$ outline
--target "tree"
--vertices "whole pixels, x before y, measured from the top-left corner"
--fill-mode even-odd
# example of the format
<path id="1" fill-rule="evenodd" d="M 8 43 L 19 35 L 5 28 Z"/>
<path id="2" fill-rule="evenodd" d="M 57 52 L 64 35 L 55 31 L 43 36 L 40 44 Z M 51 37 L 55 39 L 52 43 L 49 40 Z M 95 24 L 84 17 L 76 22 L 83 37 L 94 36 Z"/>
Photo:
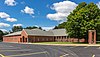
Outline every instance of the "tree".
<path id="1" fill-rule="evenodd" d="M 2 35 L 3 37 L 3 33 L 0 29 L 0 38 L 1 42 L 3 39 Z"/>
<path id="2" fill-rule="evenodd" d="M 97 36 L 97 41 L 100 41 L 100 23 L 98 23 L 96 28 Z"/>
<path id="3" fill-rule="evenodd" d="M 32 29 L 39 28 L 34 26 L 30 26 L 25 28 L 26 29 Z"/>
<path id="4" fill-rule="evenodd" d="M 87 4 L 84 2 L 81 3 L 77 6 L 75 10 L 72 11 L 74 12 L 70 12 L 72 13 L 67 17 L 68 21 L 67 19 L 67 24 L 66 28 L 68 33 L 69 33 L 69 36 L 79 38 L 77 39 L 84 38 L 87 40 L 87 36 L 88 30 L 96 30 L 97 24 L 100 20 L 100 10 L 97 6 L 97 5 L 93 3 Z"/>
<path id="5" fill-rule="evenodd" d="M 3 32 L 3 35 L 5 35 L 9 34 L 9 32 Z"/>
<path id="6" fill-rule="evenodd" d="M 64 22 L 60 24 L 59 25 L 54 27 L 54 29 L 64 29 L 66 26 L 66 22 Z"/>
<path id="7" fill-rule="evenodd" d="M 56 26 L 52 29 L 58 29 L 58 26 Z"/>
<path id="8" fill-rule="evenodd" d="M 35 28 L 40 29 L 42 30 L 42 28 L 40 27 L 33 26 L 29 26 L 24 29 L 37 29 Z"/>
<path id="9" fill-rule="evenodd" d="M 21 26 L 14 26 L 12 29 L 13 32 L 22 31 L 23 27 Z"/>
<path id="10" fill-rule="evenodd" d="M 40 27 L 38 28 L 42 30 L 42 28 Z"/>

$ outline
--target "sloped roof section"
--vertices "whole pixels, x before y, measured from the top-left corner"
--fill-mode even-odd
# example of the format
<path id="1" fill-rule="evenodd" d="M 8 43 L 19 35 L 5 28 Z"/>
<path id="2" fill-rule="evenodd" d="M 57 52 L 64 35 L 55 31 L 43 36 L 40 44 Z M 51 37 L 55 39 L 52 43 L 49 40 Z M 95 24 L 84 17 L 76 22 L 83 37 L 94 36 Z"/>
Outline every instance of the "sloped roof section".
<path id="1" fill-rule="evenodd" d="M 67 36 L 66 30 L 64 29 L 56 29 L 48 31 L 53 33 L 53 36 Z"/>
<path id="2" fill-rule="evenodd" d="M 32 35 L 39 36 L 53 36 L 53 33 L 51 32 L 45 31 L 38 29 L 24 29 L 28 35 Z"/>
<path id="3" fill-rule="evenodd" d="M 67 36 L 66 31 L 65 29 L 56 29 L 48 31 L 44 31 L 39 29 L 24 29 L 24 30 L 28 35 L 39 36 Z M 21 35 L 21 32 L 23 31 L 18 31 L 20 32 L 15 32 L 4 36 L 10 36 L 17 35 Z"/>
<path id="4" fill-rule="evenodd" d="M 10 36 L 17 35 L 21 35 L 21 32 L 23 31 L 19 31 L 17 32 L 16 32 L 5 35 L 3 36 Z"/>

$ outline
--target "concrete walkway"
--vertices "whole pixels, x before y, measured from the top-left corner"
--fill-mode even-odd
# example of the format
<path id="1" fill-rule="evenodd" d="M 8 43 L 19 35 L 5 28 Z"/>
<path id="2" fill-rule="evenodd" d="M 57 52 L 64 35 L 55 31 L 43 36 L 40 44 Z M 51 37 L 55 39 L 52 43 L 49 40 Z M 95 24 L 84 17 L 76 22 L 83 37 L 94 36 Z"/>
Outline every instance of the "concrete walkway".
<path id="1" fill-rule="evenodd" d="M 49 44 L 37 43 L 25 43 L 23 44 L 28 44 L 41 45 L 46 45 L 59 46 L 100 46 L 100 44 Z"/>
<path id="2" fill-rule="evenodd" d="M 39 43 L 17 43 L 20 44 L 26 44 L 39 45 L 45 45 L 58 46 L 100 46 L 100 44 L 51 44 Z M 8 43 L 12 43 L 14 42 L 10 42 Z M 15 41 L 14 43 L 16 43 Z"/>

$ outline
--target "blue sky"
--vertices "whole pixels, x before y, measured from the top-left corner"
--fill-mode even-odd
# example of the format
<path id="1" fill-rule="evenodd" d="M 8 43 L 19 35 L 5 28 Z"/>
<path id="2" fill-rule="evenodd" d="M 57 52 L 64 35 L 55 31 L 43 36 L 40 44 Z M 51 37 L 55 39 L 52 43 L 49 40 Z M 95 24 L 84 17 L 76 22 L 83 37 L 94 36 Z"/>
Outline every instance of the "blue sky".
<path id="1" fill-rule="evenodd" d="M 43 28 L 44 29 L 50 29 L 62 22 L 66 21 L 66 18 L 70 13 L 80 2 L 84 2 L 88 3 L 92 2 L 96 4 L 100 7 L 100 3 L 99 3 L 100 1 L 98 0 L 68 0 L 70 1 L 66 0 L 68 1 L 64 0 L 0 0 L 0 29 L 3 30 L 9 30 L 14 26 L 21 26 L 25 27 L 30 26 L 39 26 Z"/>

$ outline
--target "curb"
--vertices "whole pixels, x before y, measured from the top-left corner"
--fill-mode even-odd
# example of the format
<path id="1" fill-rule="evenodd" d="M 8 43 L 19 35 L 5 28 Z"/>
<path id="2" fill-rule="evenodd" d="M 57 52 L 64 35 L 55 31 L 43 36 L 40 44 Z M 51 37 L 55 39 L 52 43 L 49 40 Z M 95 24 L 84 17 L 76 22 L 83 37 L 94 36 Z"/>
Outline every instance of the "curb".
<path id="1" fill-rule="evenodd" d="M 42 43 L 16 43 L 16 44 L 47 45 L 47 46 L 99 46 L 100 47 L 100 44 L 42 44 Z M 9 43 L 13 43 L 13 42 L 9 42 Z M 6 42 L 7 43 L 7 42 Z M 15 43 L 15 42 L 14 42 Z"/>
<path id="2" fill-rule="evenodd" d="M 100 46 L 100 44 L 47 44 L 35 43 L 21 43 L 24 44 L 28 44 L 39 45 L 43 45 L 56 46 Z"/>

